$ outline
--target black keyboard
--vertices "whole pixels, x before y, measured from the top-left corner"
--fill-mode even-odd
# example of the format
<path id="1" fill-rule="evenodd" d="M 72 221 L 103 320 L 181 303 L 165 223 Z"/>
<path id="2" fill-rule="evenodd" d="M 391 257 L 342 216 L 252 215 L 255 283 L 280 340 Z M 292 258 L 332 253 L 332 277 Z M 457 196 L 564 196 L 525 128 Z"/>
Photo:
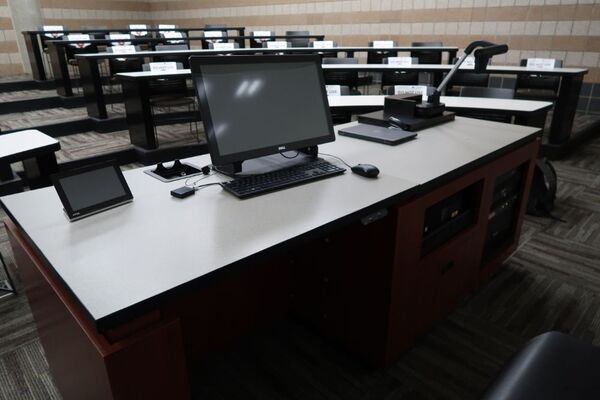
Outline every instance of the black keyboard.
<path id="1" fill-rule="evenodd" d="M 221 184 L 224 189 L 240 198 L 246 198 L 282 189 L 341 174 L 346 170 L 322 159 L 317 159 L 288 168 L 274 171 L 269 173 L 246 176 L 227 182 Z"/>

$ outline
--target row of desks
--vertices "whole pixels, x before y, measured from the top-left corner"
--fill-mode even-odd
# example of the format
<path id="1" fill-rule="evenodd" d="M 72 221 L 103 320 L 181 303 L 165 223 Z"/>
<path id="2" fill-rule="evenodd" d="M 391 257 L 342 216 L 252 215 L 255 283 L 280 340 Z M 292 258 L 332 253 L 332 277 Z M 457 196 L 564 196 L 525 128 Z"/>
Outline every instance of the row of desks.
<path id="1" fill-rule="evenodd" d="M 48 75 L 45 69 L 45 65 L 43 61 L 43 50 L 49 42 L 54 38 L 46 35 L 57 34 L 65 35 L 78 33 L 85 34 L 94 34 L 105 35 L 111 33 L 126 33 L 139 32 L 139 29 L 102 29 L 88 29 L 72 30 L 52 31 L 34 30 L 22 32 L 25 41 L 34 80 L 43 81 L 48 79 Z M 190 36 L 190 32 L 223 31 L 233 31 L 239 36 L 244 36 L 245 32 L 245 27 L 227 27 L 223 28 L 182 28 L 168 29 L 170 30 L 184 33 L 186 36 Z M 155 28 L 144 29 L 149 33 L 158 34 L 162 30 Z"/>
<path id="2" fill-rule="evenodd" d="M 286 54 L 327 53 L 343 53 L 347 57 L 354 57 L 354 53 L 383 52 L 400 52 L 423 51 L 443 53 L 447 53 L 449 60 L 454 59 L 459 48 L 450 46 L 430 47 L 416 47 L 408 46 L 387 48 L 381 48 L 362 46 L 338 47 L 328 49 L 316 49 L 312 47 L 301 47 L 282 49 L 269 49 L 243 48 L 223 51 L 206 49 L 170 51 L 141 51 L 134 54 L 123 54 L 103 53 L 83 54 L 75 55 L 79 66 L 82 86 L 86 85 L 86 80 L 100 84 L 101 77 L 98 63 L 104 60 L 117 58 L 138 59 L 151 59 L 160 57 L 177 56 L 187 57 L 193 55 L 247 54 L 278 54 L 282 53 Z M 62 96 L 73 96 L 73 85 L 68 68 L 67 60 L 64 54 L 64 46 L 59 52 L 59 47 L 51 46 L 50 56 L 58 94 Z M 106 118 L 105 114 L 97 117 Z"/>
<path id="3" fill-rule="evenodd" d="M 148 86 L 150 81 L 159 77 L 191 77 L 191 70 L 180 70 L 169 73 L 138 72 L 118 74 L 122 82 L 124 97 L 132 143 L 148 149 L 157 148 L 151 124 Z M 561 85 L 558 99 L 554 106 L 554 112 L 550 128 L 549 142 L 557 144 L 567 141 L 571 133 L 576 107 L 576 102 L 580 89 L 583 77 L 587 70 L 580 68 L 556 68 L 552 70 L 533 69 L 525 67 L 505 66 L 489 66 L 488 71 L 495 74 L 505 74 L 534 73 L 544 75 L 556 75 L 561 77 Z M 450 97 L 446 97 L 445 103 L 452 109 L 456 102 L 463 102 L 460 111 L 470 108 L 486 111 L 509 112 L 513 115 L 519 115 L 520 110 L 526 110 L 533 105 L 546 110 L 549 103 L 520 101 L 515 100 L 507 102 L 497 99 L 490 99 L 462 100 Z M 323 70 L 356 70 L 366 72 L 379 72 L 388 70 L 399 71 L 444 72 L 451 70 L 452 65 L 421 65 L 399 66 L 380 64 L 322 64 Z M 106 114 L 106 105 L 102 91 L 102 85 L 91 85 L 89 81 L 83 88 L 89 115 L 95 117 L 101 117 Z M 376 101 L 374 100 L 354 100 L 360 98 L 373 99 L 378 96 L 349 96 L 345 102 Z M 509 108 L 497 108 L 498 104 L 510 104 Z M 470 71 L 473 67 L 465 67 L 460 70 Z M 90 58 L 81 56 L 81 61 Z"/>

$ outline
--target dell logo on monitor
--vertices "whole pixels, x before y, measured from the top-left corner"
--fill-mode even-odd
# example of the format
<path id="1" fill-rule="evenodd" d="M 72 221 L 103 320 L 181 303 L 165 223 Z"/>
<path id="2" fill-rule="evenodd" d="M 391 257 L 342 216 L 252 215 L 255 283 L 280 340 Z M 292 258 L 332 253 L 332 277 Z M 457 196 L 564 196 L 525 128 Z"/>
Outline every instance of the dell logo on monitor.
<path id="1" fill-rule="evenodd" d="M 281 146 L 277 149 L 280 151 L 284 150 L 287 148 L 285 146 Z"/>

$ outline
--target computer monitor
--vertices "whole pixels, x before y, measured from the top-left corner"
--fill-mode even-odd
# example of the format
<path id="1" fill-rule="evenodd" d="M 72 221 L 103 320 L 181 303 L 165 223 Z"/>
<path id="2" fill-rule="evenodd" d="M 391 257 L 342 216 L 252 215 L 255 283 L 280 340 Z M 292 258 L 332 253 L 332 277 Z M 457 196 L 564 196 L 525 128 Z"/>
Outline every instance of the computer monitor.
<path id="1" fill-rule="evenodd" d="M 213 165 L 230 173 L 241 172 L 241 163 L 246 160 L 297 150 L 314 154 L 317 145 L 335 140 L 332 122 L 327 99 L 319 55 L 260 55 L 242 56 L 199 56 L 190 58 L 191 71 L 197 89 L 205 132 Z M 284 163 L 286 158 L 278 156 Z"/>

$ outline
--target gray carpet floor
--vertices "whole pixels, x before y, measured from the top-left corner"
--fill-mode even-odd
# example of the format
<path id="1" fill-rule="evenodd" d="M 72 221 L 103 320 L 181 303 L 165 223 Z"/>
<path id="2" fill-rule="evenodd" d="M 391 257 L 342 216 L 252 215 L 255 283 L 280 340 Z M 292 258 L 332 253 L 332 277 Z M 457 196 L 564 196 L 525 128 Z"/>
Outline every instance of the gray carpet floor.
<path id="1" fill-rule="evenodd" d="M 457 310 L 440 322 L 395 364 L 386 370 L 371 370 L 292 319 L 279 321 L 245 338 L 197 368 L 191 376 L 195 399 L 423 399 L 478 399 L 507 359 L 529 338 L 549 330 L 557 330 L 571 334 L 593 344 L 600 345 L 600 138 L 584 145 L 571 155 L 555 164 L 559 177 L 559 193 L 554 214 L 566 222 L 527 217 L 519 247 L 500 272 L 485 286 L 465 300 Z M 50 375 L 25 296 L 0 298 L 0 399 L 60 399 Z M 61 138 L 62 149 L 58 159 L 66 160 L 128 145 L 127 137 L 122 133 L 98 134 L 89 133 Z M 4 228 L 0 226 L 0 249 L 14 274 L 13 260 Z M 165 127 L 164 136 L 172 135 L 182 141 L 195 139 L 185 133 L 188 125 L 182 125 L 180 135 Z"/>

